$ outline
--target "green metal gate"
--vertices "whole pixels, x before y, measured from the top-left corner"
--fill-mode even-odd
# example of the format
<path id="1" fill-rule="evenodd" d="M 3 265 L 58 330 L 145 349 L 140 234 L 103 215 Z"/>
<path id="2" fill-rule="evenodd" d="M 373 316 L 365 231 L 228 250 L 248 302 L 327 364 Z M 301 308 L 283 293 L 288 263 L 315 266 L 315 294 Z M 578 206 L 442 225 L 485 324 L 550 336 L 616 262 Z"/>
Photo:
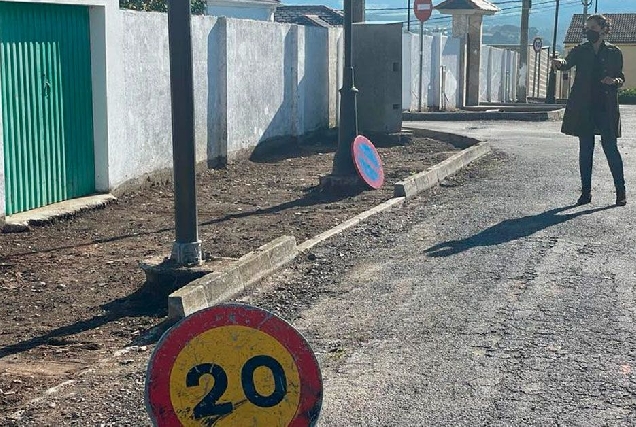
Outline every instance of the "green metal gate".
<path id="1" fill-rule="evenodd" d="M 90 51 L 89 11 L 87 7 L 42 4 L 0 2 L 0 76 L 5 173 L 6 215 L 93 193 L 95 188 L 91 67 Z"/>

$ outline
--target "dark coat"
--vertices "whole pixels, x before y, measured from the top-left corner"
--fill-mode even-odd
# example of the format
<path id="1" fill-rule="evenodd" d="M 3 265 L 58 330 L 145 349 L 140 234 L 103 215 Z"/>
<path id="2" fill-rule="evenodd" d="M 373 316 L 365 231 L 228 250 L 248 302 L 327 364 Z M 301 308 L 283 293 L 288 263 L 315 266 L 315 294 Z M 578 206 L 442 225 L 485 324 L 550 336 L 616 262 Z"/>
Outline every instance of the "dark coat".
<path id="1" fill-rule="evenodd" d="M 599 134 L 592 119 L 592 104 L 598 100 L 593 99 L 592 89 L 594 64 L 596 60 L 596 56 L 592 43 L 587 42 L 574 47 L 565 58 L 566 63 L 559 67 L 560 70 L 567 70 L 576 67 L 576 75 L 565 113 L 561 131 L 566 134 L 576 136 L 583 136 L 593 134 Z M 600 58 L 604 66 L 604 76 L 626 80 L 623 71 L 623 55 L 619 48 L 603 41 L 599 49 Z M 618 85 L 603 85 L 606 99 L 606 107 L 610 124 L 610 130 L 614 132 L 617 138 L 621 136 L 621 123 L 618 100 Z"/>

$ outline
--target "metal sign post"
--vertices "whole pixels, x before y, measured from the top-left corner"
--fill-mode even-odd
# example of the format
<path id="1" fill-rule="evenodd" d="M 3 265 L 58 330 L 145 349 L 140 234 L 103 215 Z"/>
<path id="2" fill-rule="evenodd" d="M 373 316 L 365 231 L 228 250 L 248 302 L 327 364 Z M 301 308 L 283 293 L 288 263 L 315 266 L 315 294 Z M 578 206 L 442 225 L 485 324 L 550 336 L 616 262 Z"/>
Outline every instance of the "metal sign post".
<path id="1" fill-rule="evenodd" d="M 533 41 L 533 49 L 535 52 L 534 76 L 533 79 L 533 97 L 537 98 L 536 97 L 537 86 L 537 76 L 540 75 L 538 68 L 538 56 L 541 51 L 542 47 L 542 40 L 540 37 L 536 37 Z"/>
<path id="2" fill-rule="evenodd" d="M 200 264 L 202 260 L 201 243 L 198 238 L 196 196 L 194 121 L 193 76 L 191 30 L 191 5 L 189 0 L 168 0 L 168 19 L 172 113 L 172 137 L 174 180 L 175 225 L 175 240 L 170 259 L 180 265 Z"/>
<path id="3" fill-rule="evenodd" d="M 423 80 L 422 76 L 423 68 L 423 23 L 429 19 L 432 13 L 433 6 L 432 5 L 432 0 L 414 0 L 414 11 L 415 15 L 420 22 L 420 46 L 419 55 L 420 53 L 419 62 L 419 78 L 418 101 L 418 111 L 422 112 L 422 104 Z"/>
<path id="4" fill-rule="evenodd" d="M 554 104 L 556 101 L 556 71 L 554 67 L 550 67 L 550 73 L 548 83 L 547 93 L 546 98 L 546 104 Z M 558 19 L 560 0 L 556 0 L 555 20 L 554 29 L 552 51 L 552 59 L 556 59 L 556 44 L 558 25 Z"/>

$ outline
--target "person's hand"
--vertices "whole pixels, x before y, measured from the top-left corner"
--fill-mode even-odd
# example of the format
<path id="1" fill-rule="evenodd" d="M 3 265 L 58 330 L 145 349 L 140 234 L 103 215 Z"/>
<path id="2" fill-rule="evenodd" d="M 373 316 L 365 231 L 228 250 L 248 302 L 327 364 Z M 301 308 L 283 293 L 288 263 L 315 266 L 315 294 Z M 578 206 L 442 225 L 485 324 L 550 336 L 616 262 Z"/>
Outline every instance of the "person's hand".
<path id="1" fill-rule="evenodd" d="M 604 84 L 609 85 L 618 85 L 619 83 L 619 79 L 615 78 L 612 78 L 608 76 L 609 77 L 606 77 L 602 80 L 600 81 Z"/>
<path id="2" fill-rule="evenodd" d="M 558 70 L 559 68 L 560 70 L 561 66 L 565 64 L 565 60 L 563 59 L 558 59 L 554 58 L 556 59 L 552 59 L 552 67 Z"/>

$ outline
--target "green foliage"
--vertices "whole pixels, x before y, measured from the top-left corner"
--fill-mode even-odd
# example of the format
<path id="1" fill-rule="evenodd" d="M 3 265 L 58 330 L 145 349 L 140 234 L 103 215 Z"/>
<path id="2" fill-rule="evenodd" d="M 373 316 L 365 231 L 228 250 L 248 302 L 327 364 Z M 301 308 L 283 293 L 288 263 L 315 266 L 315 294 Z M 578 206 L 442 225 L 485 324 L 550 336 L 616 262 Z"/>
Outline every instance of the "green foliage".
<path id="1" fill-rule="evenodd" d="M 119 0 L 120 8 L 142 11 L 150 11 L 167 12 L 167 0 Z M 206 6 L 206 0 L 191 0 L 191 9 L 193 14 L 204 14 Z"/>
<path id="2" fill-rule="evenodd" d="M 636 89 L 624 89 L 619 91 L 619 103 L 622 104 L 629 104 L 636 105 Z"/>

